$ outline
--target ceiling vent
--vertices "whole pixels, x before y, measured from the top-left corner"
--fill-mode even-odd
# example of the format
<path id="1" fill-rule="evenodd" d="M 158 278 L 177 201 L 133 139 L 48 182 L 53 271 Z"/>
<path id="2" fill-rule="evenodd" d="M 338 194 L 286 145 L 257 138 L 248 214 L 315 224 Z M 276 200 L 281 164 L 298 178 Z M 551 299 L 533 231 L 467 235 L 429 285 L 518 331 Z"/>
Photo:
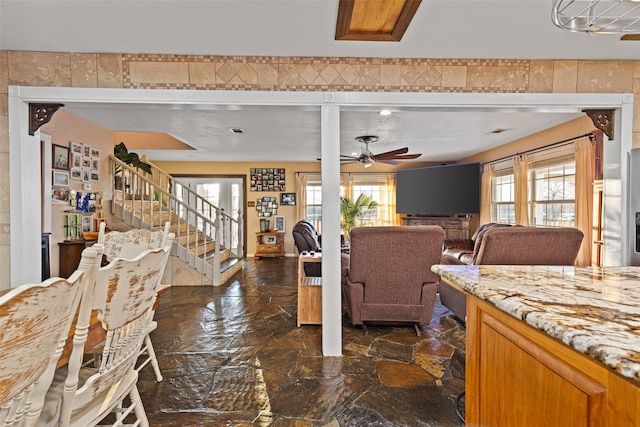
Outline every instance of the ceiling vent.
<path id="1" fill-rule="evenodd" d="M 245 133 L 243 129 L 239 128 L 229 128 L 229 129 L 233 134 L 242 135 Z"/>

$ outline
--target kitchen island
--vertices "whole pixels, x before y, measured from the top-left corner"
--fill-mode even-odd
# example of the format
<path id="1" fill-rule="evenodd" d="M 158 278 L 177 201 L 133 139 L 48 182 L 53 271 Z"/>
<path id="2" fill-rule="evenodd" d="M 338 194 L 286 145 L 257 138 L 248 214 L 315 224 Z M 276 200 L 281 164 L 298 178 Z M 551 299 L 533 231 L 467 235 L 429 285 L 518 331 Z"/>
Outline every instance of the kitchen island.
<path id="1" fill-rule="evenodd" d="M 466 426 L 640 426 L 640 267 L 587 268 L 544 266 L 477 266 L 437 265 L 432 268 L 444 281 L 462 288 L 467 295 Z"/>

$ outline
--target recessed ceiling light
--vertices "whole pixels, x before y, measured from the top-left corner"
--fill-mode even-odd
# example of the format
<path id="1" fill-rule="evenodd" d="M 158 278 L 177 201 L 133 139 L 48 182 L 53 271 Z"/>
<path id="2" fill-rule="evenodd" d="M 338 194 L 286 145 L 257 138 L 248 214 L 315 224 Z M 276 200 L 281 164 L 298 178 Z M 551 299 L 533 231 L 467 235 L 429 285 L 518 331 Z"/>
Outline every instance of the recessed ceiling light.
<path id="1" fill-rule="evenodd" d="M 243 129 L 239 128 L 229 128 L 230 131 L 234 134 L 244 134 L 244 133 Z"/>
<path id="2" fill-rule="evenodd" d="M 353 156 L 357 156 L 360 154 L 357 152 L 356 152 L 349 153 Z"/>
<path id="3" fill-rule="evenodd" d="M 381 110 L 379 114 L 383 116 L 386 116 L 391 114 L 391 110 L 386 109 L 382 109 L 384 110 Z"/>

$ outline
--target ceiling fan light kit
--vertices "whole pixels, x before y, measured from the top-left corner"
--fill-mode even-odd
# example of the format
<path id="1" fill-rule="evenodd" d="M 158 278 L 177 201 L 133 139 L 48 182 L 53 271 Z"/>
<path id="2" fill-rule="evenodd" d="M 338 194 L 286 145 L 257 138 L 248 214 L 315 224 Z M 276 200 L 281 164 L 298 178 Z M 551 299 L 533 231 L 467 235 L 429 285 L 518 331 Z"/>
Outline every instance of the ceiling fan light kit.
<path id="1" fill-rule="evenodd" d="M 574 32 L 584 32 L 591 35 L 602 34 L 640 34 L 640 2 L 636 0 L 555 0 L 552 11 L 552 21 L 557 27 Z M 634 40 L 634 38 L 623 38 L 627 40 Z"/>
<path id="2" fill-rule="evenodd" d="M 376 162 L 391 164 L 398 164 L 402 161 L 415 159 L 421 156 L 421 154 L 408 154 L 408 148 L 406 147 L 378 154 L 374 154 L 369 150 L 368 145 L 379 140 L 377 135 L 365 135 L 354 138 L 359 142 L 364 144 L 361 155 L 357 157 L 353 155 L 349 156 L 345 155 L 341 155 L 341 160 L 342 164 L 346 164 L 359 162 L 366 168 L 371 167 Z"/>

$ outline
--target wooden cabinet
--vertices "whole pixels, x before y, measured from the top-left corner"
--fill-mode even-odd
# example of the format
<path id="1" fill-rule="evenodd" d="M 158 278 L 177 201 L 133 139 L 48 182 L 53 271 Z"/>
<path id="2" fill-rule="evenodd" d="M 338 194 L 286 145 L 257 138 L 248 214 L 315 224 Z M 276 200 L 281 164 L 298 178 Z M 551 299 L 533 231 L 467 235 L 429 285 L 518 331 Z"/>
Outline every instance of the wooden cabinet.
<path id="1" fill-rule="evenodd" d="M 267 256 L 273 256 L 283 258 L 285 257 L 284 246 L 284 232 L 260 232 L 255 234 L 257 238 L 256 245 L 256 250 L 254 257 L 259 259 L 259 258 Z"/>
<path id="2" fill-rule="evenodd" d="M 297 326 L 304 324 L 309 324 L 322 325 L 322 277 L 311 277 L 305 275 L 304 266 L 305 263 L 313 262 L 318 263 L 322 262 L 322 257 L 320 252 L 313 255 L 307 254 L 301 254 L 298 261 L 298 309 Z"/>
<path id="3" fill-rule="evenodd" d="M 585 426 L 638 426 L 640 421 L 640 386 L 581 353 L 470 294 L 467 299 L 467 351 L 466 374 L 466 426 L 510 427 L 515 426 Z"/>
<path id="4" fill-rule="evenodd" d="M 59 271 L 58 276 L 65 278 L 67 278 L 78 268 L 83 249 L 91 246 L 97 241 L 75 240 L 70 241 L 65 241 L 58 243 L 59 247 Z"/>
<path id="5" fill-rule="evenodd" d="M 443 217 L 414 216 L 416 217 L 402 217 L 403 224 L 408 226 L 431 225 L 438 225 L 445 231 L 445 238 L 454 239 L 469 239 L 469 224 L 470 220 L 466 218 L 454 217 L 449 216 Z"/>

